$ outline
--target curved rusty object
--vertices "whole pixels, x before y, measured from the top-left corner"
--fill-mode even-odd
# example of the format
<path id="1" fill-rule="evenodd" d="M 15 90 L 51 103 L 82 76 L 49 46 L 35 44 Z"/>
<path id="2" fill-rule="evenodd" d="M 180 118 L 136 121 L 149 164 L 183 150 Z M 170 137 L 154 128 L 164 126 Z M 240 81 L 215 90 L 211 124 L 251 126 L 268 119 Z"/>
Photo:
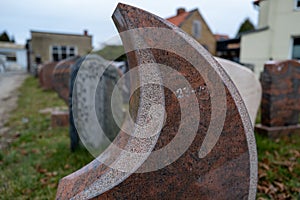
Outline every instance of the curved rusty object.
<path id="1" fill-rule="evenodd" d="M 165 20 L 143 10 L 120 3 L 112 16 L 120 33 L 127 55 L 131 70 L 137 69 L 137 76 L 131 78 L 132 88 L 137 88 L 130 101 L 130 107 L 135 123 L 147 119 L 146 109 L 151 110 L 151 106 L 159 105 L 165 108 L 165 119 L 157 122 L 163 121 L 163 128 L 158 134 L 150 135 L 147 139 L 135 135 L 136 128 L 132 129 L 134 133 L 126 133 L 122 130 L 112 144 L 96 159 L 78 171 L 62 179 L 59 184 L 56 199 L 63 199 L 255 199 L 257 179 L 257 161 L 256 146 L 250 119 L 242 100 L 231 80 L 222 68 L 204 48 L 179 29 Z M 175 141 L 180 145 L 174 149 L 167 147 Z M 189 144 L 186 148 L 180 149 L 181 144 Z M 151 130 L 145 128 L 143 132 L 151 134 Z M 183 117 L 182 107 L 188 115 Z M 181 82 L 178 73 L 186 80 Z M 197 108 L 193 107 L 195 98 L 197 102 Z M 192 88 L 185 87 L 186 81 Z M 151 84 L 143 85 L 144 80 Z M 197 128 L 193 136 L 193 127 Z M 182 153 L 177 154 L 177 148 Z"/>
<path id="2" fill-rule="evenodd" d="M 52 74 L 54 70 L 56 65 L 57 65 L 57 62 L 53 61 L 54 62 L 50 62 L 43 64 L 41 68 L 38 73 L 39 81 L 40 86 L 45 90 L 48 90 L 53 89 L 53 80 L 52 82 L 53 77 Z"/>
<path id="3" fill-rule="evenodd" d="M 74 56 L 58 62 L 53 71 L 52 76 L 53 76 L 52 81 L 54 89 L 58 94 L 60 98 L 62 98 L 66 103 L 68 106 L 69 96 L 69 89 L 70 75 L 70 71 L 71 65 L 72 65 L 81 57 L 79 56 Z"/>

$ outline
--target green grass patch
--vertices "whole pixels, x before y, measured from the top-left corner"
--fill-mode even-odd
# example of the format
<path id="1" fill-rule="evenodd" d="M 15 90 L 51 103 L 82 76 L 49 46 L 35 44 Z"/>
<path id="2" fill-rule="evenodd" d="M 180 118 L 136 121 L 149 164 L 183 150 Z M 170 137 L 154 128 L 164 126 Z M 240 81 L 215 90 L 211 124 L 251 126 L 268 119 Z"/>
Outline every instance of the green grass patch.
<path id="1" fill-rule="evenodd" d="M 15 137 L 14 142 L 5 151 L 0 151 L 0 199 L 54 199 L 55 197 L 58 181 L 65 176 L 75 171 L 90 162 L 94 158 L 82 147 L 72 154 L 69 149 L 69 143 L 68 128 L 58 128 L 52 129 L 50 126 L 51 119 L 49 114 L 42 114 L 38 112 L 43 108 L 66 106 L 54 91 L 44 91 L 39 88 L 36 79 L 29 77 L 24 83 L 20 89 L 20 97 L 18 101 L 18 107 L 12 114 L 6 125 L 11 127 L 10 134 Z M 259 169 L 258 174 L 259 177 L 257 199 L 297 199 L 300 191 L 300 137 L 294 137 L 289 140 L 279 140 L 273 141 L 265 137 L 256 134 L 256 138 L 258 151 Z"/>
<path id="2" fill-rule="evenodd" d="M 46 114 L 39 113 L 40 110 L 51 107 L 59 107 L 66 106 L 63 100 L 59 99 L 57 94 L 53 91 L 43 91 L 38 86 L 37 80 L 29 76 L 19 90 L 20 92 L 17 109 L 13 111 L 9 120 L 6 125 L 12 128 L 9 134 L 16 138 L 13 142 L 7 149 L 0 151 L 0 199 L 55 199 L 57 186 L 60 179 L 82 167 L 91 161 L 94 158 L 82 147 L 73 153 L 70 152 L 69 143 L 69 137 L 68 128 L 50 128 L 51 118 L 50 113 Z"/>
<path id="3" fill-rule="evenodd" d="M 270 140 L 269 138 L 256 134 L 256 138 L 258 153 L 259 169 L 258 174 L 259 178 L 258 185 L 258 192 L 257 197 L 261 199 L 298 199 L 300 194 L 300 137 L 295 135 L 294 137 L 288 139 L 284 139 Z"/>

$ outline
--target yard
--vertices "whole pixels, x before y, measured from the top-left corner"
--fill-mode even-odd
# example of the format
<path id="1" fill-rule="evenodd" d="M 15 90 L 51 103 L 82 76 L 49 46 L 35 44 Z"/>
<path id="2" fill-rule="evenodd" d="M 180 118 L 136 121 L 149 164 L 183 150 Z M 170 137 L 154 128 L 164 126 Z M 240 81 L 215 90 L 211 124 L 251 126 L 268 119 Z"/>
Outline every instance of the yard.
<path id="1" fill-rule="evenodd" d="M 29 77 L 20 89 L 20 97 L 18 101 L 18 107 L 12 114 L 7 125 L 11 128 L 9 134 L 14 138 L 14 142 L 6 149 L 0 152 L 0 199 L 54 199 L 58 182 L 63 177 L 75 171 L 91 161 L 93 158 L 83 147 L 72 154 L 69 149 L 69 143 L 68 128 L 50 128 L 50 114 L 43 114 L 38 111 L 47 108 L 65 106 L 64 102 L 58 98 L 56 93 L 52 91 L 42 91 L 39 87 L 36 79 Z M 280 140 L 272 141 L 256 134 L 258 151 L 259 165 L 259 181 L 257 199 L 297 199 L 300 192 L 300 138 L 296 137 L 286 140 Z"/>

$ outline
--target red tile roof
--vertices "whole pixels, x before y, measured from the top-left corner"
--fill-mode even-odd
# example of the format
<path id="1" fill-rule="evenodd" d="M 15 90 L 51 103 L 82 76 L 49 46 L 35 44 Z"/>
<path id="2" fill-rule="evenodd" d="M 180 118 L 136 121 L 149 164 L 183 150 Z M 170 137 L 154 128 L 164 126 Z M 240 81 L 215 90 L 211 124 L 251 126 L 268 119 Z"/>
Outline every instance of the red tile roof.
<path id="1" fill-rule="evenodd" d="M 184 13 L 177 15 L 173 17 L 167 18 L 167 20 L 177 26 L 180 26 L 181 23 L 185 21 L 185 19 L 189 16 L 190 12 L 184 12 Z"/>

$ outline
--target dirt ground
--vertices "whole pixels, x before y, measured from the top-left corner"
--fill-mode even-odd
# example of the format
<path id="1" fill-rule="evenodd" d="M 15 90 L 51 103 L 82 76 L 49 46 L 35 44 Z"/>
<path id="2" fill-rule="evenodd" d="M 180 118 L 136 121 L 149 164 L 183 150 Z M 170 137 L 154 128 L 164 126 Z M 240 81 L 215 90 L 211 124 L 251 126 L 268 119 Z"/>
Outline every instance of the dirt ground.
<path id="1" fill-rule="evenodd" d="M 18 94 L 17 90 L 22 84 L 25 79 L 28 75 L 25 72 L 21 71 L 17 71 L 13 72 L 10 72 L 0 73 L 0 150 L 6 146 L 11 140 L 11 138 L 7 136 L 8 131 L 8 127 L 4 127 L 4 125 L 7 120 L 9 116 L 9 113 L 16 108 L 17 104 Z"/>

